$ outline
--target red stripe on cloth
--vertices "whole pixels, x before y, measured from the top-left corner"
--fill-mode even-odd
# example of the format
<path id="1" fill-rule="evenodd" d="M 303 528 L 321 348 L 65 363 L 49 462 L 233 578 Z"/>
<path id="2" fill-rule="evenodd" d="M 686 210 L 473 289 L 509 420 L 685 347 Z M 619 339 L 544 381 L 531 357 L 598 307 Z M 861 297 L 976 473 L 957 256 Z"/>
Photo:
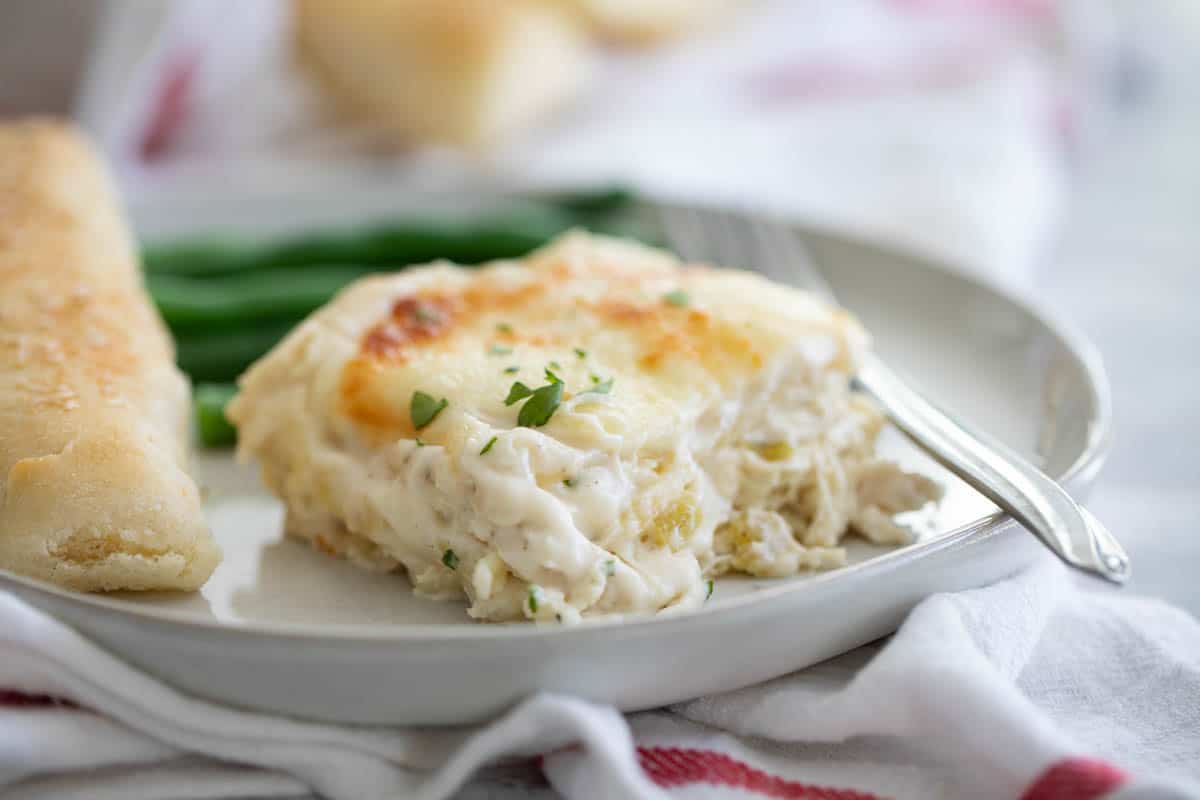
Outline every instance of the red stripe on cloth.
<path id="1" fill-rule="evenodd" d="M 900 91 L 935 89 L 965 84 L 978 78 L 997 60 L 1000 51 L 992 44 L 974 43 L 886 66 L 875 66 L 816 61 L 776 64 L 758 70 L 743 82 L 752 100 L 770 106 L 819 100 L 872 97 Z"/>
<path id="2" fill-rule="evenodd" d="M 1127 781 L 1127 775 L 1115 767 L 1103 761 L 1085 758 L 1068 758 L 1053 764 L 1038 777 L 1022 796 L 1020 800 L 1094 800 L 1117 789 Z"/>
<path id="3" fill-rule="evenodd" d="M 921 13 L 966 13 L 1004 15 L 1037 19 L 1042 20 L 1054 18 L 1056 10 L 1054 0 L 891 0 L 891 5 L 906 11 Z"/>
<path id="4" fill-rule="evenodd" d="M 640 766 L 650 779 L 659 786 L 666 788 L 693 783 L 701 783 L 745 789 L 768 797 L 783 800 L 879 800 L 876 795 L 849 789 L 812 785 L 784 779 L 761 771 L 727 755 L 713 751 L 685 748 L 663 747 L 637 747 L 637 753 Z"/>
<path id="5" fill-rule="evenodd" d="M 159 89 L 154 100 L 148 122 L 139 142 L 139 155 L 145 162 L 155 161 L 166 154 L 176 133 L 186 119 L 195 76 L 199 63 L 198 53 L 187 53 L 177 57 L 165 67 Z"/>
<path id="6" fill-rule="evenodd" d="M 62 698 L 41 694 L 30 694 L 14 690 L 0 689 L 0 707 L 17 707 L 21 708 L 44 707 L 65 707 L 78 708 L 73 702 Z"/>

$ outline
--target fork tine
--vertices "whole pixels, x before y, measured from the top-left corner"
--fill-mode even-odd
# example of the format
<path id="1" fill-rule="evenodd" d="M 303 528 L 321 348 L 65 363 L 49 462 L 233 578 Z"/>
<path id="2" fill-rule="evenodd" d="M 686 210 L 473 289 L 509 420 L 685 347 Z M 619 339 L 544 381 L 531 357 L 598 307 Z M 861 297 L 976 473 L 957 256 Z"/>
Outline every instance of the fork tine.
<path id="1" fill-rule="evenodd" d="M 747 244 L 742 238 L 741 226 L 736 225 L 728 213 L 711 209 L 673 207 L 665 210 L 663 221 L 671 243 L 680 255 L 688 260 L 702 261 L 729 266 L 743 266 L 748 256 Z"/>
<path id="2" fill-rule="evenodd" d="M 723 266 L 752 270 L 762 271 L 764 264 L 764 254 L 754 240 L 743 216 L 732 212 L 722 210 L 712 212 L 710 224 L 714 232 L 714 238 L 720 242 L 716 249 L 719 255 L 719 264 Z"/>
<path id="3" fill-rule="evenodd" d="M 705 230 L 696 209 L 671 206 L 661 209 L 660 219 L 673 249 L 684 259 L 690 261 L 699 261 L 711 257 L 711 250 Z"/>
<path id="4" fill-rule="evenodd" d="M 728 247 L 722 225 L 715 211 L 708 209 L 701 210 L 693 209 L 694 219 L 698 235 L 702 237 L 704 245 L 702 260 L 712 264 L 717 264 L 725 261 Z"/>
<path id="5" fill-rule="evenodd" d="M 722 210 L 672 206 L 664 209 L 661 218 L 671 243 L 685 259 L 707 261 L 725 266 L 755 270 L 771 278 L 813 291 L 832 301 L 833 292 L 815 266 L 799 236 L 783 222 L 758 216 Z"/>
<path id="6" fill-rule="evenodd" d="M 832 301 L 834 296 L 831 288 L 816 267 L 800 237 L 788 226 L 778 221 L 750 217 L 748 224 L 759 247 L 764 253 L 763 270 L 768 276 L 817 293 Z"/>

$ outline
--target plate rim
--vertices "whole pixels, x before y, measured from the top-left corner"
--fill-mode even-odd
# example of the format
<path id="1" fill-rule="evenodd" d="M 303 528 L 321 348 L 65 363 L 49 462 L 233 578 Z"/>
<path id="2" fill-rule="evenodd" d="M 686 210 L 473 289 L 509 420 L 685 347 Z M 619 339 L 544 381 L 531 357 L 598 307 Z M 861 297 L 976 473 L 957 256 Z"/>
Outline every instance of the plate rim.
<path id="1" fill-rule="evenodd" d="M 320 623 L 227 622 L 195 618 L 184 612 L 156 607 L 142 607 L 106 595 L 77 592 L 0 568 L 0 589 L 10 588 L 41 593 L 76 606 L 117 615 L 131 622 L 148 623 L 215 635 L 291 641 L 376 644 L 409 643 L 416 641 L 461 642 L 498 639 L 523 641 L 532 638 L 589 636 L 616 628 L 629 635 L 665 633 L 666 628 L 702 619 L 716 620 L 791 594 L 818 589 L 831 582 L 854 577 L 869 579 L 873 573 L 892 571 L 911 561 L 1018 529 L 1019 525 L 1009 516 L 999 511 L 964 524 L 936 538 L 880 554 L 858 563 L 813 575 L 802 582 L 785 582 L 741 595 L 718 606 L 652 614 L 591 618 L 570 626 L 521 622 L 477 625 L 393 624 L 368 623 L 332 626 Z M 803 236 L 819 236 L 910 260 L 916 267 L 980 287 L 1026 312 L 1057 339 L 1082 368 L 1095 412 L 1089 423 L 1085 448 L 1056 480 L 1071 489 L 1087 488 L 1106 461 L 1113 437 L 1111 387 L 1099 350 L 1076 325 L 1035 298 L 989 276 L 954 268 L 946 256 L 924 248 L 887 241 L 885 237 L 847 227 L 791 220 L 789 224 Z M 666 197 L 643 193 L 638 201 L 647 208 L 668 207 L 722 208 L 718 204 L 684 203 Z M 532 192 L 497 192 L 496 198 L 511 194 L 529 197 Z M 455 191 L 415 193 L 419 194 L 453 196 Z M 746 213 L 746 209 L 726 207 Z"/>

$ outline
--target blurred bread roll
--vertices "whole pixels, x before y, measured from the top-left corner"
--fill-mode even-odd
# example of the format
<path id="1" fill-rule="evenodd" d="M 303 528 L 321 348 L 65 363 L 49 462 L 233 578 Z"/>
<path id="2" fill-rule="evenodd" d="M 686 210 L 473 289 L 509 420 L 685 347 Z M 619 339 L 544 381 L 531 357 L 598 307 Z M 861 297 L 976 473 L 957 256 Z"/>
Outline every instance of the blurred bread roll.
<path id="1" fill-rule="evenodd" d="M 561 0 L 576 8 L 594 31 L 603 38 L 627 44 L 649 43 L 683 34 L 706 25 L 721 17 L 736 6 L 743 4 L 744 0 Z"/>
<path id="2" fill-rule="evenodd" d="M 294 28 L 299 59 L 342 109 L 367 127 L 382 129 L 392 138 L 410 144 L 441 143 L 472 147 L 488 145 L 532 124 L 575 95 L 584 84 L 590 55 L 587 37 L 575 15 L 559 0 L 294 0 Z"/>

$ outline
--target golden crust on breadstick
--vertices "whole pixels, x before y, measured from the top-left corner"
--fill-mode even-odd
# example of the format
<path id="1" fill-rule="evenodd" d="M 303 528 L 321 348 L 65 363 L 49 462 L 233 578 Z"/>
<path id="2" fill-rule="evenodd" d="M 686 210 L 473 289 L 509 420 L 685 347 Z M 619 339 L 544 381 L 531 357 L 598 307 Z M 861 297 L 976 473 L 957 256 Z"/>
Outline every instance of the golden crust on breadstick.
<path id="1" fill-rule="evenodd" d="M 188 384 L 174 364 L 171 340 L 142 287 L 134 245 L 104 168 L 86 141 L 69 127 L 47 120 L 0 124 L 0 568 L 85 591 L 131 589 L 196 589 L 206 580 L 221 557 L 203 519 L 198 489 L 187 473 Z"/>

